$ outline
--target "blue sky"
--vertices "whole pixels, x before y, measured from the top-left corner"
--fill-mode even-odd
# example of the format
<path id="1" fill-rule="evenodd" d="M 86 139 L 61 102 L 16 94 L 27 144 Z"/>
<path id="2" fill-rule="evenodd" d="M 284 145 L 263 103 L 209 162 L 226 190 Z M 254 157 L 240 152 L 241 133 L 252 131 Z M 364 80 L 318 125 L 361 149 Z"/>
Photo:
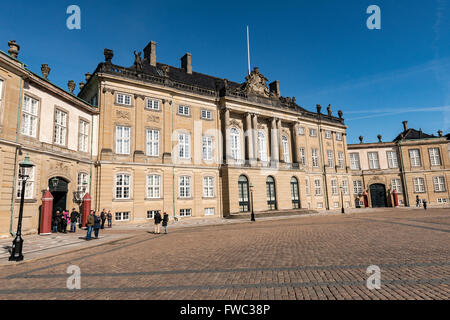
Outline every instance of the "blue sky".
<path id="1" fill-rule="evenodd" d="M 335 114 L 341 108 L 348 127 L 348 142 L 358 143 L 358 136 L 363 135 L 366 141 L 377 141 L 376 135 L 381 133 L 384 140 L 392 140 L 402 129 L 402 120 L 408 120 L 411 127 L 435 134 L 439 128 L 448 133 L 450 129 L 450 0 L 409 1 L 405 0 L 385 1 L 378 0 L 264 1 L 116 1 L 16 1 L 3 2 L 0 14 L 0 49 L 6 52 L 8 40 L 15 39 L 21 46 L 19 58 L 39 75 L 41 63 L 48 63 L 52 69 L 49 78 L 58 85 L 66 89 L 68 80 L 83 81 L 85 72 L 93 72 L 98 63 L 104 60 L 103 48 L 114 49 L 113 63 L 130 67 L 134 60 L 133 51 L 143 49 L 151 39 L 157 42 L 157 61 L 179 67 L 181 56 L 190 51 L 194 71 L 242 82 L 247 72 L 246 25 L 250 27 L 251 64 L 258 67 L 270 81 L 279 80 L 282 96 L 295 96 L 298 104 L 307 109 L 315 111 L 315 104 L 321 104 L 324 110 L 330 103 Z M 66 25 L 66 9 L 71 3 L 81 7 L 81 30 L 67 30 Z M 381 30 L 370 30 L 366 27 L 367 7 L 374 4 L 381 8 Z"/>

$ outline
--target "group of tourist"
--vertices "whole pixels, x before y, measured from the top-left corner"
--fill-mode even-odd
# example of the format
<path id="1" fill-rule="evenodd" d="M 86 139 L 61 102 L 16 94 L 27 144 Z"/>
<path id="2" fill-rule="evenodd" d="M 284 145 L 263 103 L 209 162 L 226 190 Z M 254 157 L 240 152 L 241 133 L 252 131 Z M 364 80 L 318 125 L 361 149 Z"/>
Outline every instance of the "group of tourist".
<path id="1" fill-rule="evenodd" d="M 161 215 L 158 210 L 158 212 L 155 213 L 154 218 L 155 229 L 154 233 L 156 234 L 160 234 L 160 226 L 162 221 L 162 227 L 163 225 L 165 232 L 163 233 L 167 234 L 167 228 L 169 217 L 167 213 L 165 211 L 162 218 Z"/>
<path id="2" fill-rule="evenodd" d="M 88 217 L 87 218 L 87 231 L 86 240 L 91 240 L 92 238 L 92 230 L 94 230 L 94 235 L 97 240 L 99 233 L 99 229 L 104 229 L 106 220 L 108 221 L 108 228 L 112 228 L 112 215 L 111 211 L 106 212 L 104 208 L 100 214 L 99 215 L 98 211 L 91 210 Z"/>
<path id="3" fill-rule="evenodd" d="M 70 223 L 70 231 L 68 232 L 76 232 L 76 225 L 80 218 L 80 214 L 73 208 L 71 213 L 70 213 L 66 210 L 57 210 L 52 218 L 52 232 L 68 233 L 67 232 L 67 227 Z"/>

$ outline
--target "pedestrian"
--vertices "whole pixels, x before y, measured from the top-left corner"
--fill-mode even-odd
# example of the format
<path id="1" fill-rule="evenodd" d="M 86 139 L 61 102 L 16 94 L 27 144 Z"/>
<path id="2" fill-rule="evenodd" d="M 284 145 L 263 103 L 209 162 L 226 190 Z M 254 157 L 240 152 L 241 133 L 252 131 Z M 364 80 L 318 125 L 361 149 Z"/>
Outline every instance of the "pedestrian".
<path id="1" fill-rule="evenodd" d="M 75 209 L 74 207 L 70 215 L 70 220 L 71 224 L 70 228 L 70 232 L 76 232 L 76 225 L 78 220 L 79 214 Z"/>
<path id="2" fill-rule="evenodd" d="M 53 216 L 52 221 L 52 232 L 57 233 L 58 231 L 58 222 L 56 212 Z"/>
<path id="3" fill-rule="evenodd" d="M 106 214 L 107 216 L 106 211 L 104 207 L 103 209 L 100 216 L 101 220 L 101 229 L 104 229 L 104 225 L 106 220 Z"/>
<path id="4" fill-rule="evenodd" d="M 87 231 L 86 240 L 90 240 L 92 239 L 91 237 L 92 231 L 95 221 L 93 214 L 93 210 L 91 210 L 88 217 L 87 218 Z"/>
<path id="5" fill-rule="evenodd" d="M 422 202 L 423 202 L 423 206 L 424 210 L 427 210 L 427 203 L 426 199 L 423 199 Z"/>
<path id="6" fill-rule="evenodd" d="M 99 231 L 101 227 L 101 219 L 98 213 L 99 212 L 94 212 L 94 230 L 95 238 L 98 239 Z"/>
<path id="7" fill-rule="evenodd" d="M 66 210 L 64 210 L 63 213 L 62 219 L 63 219 L 62 223 L 62 227 L 63 233 L 67 233 L 67 226 L 70 220 L 69 216 L 69 212 Z"/>
<path id="8" fill-rule="evenodd" d="M 60 211 L 58 210 L 57 209 L 56 214 L 57 231 L 58 232 L 62 232 L 62 215 Z"/>
<path id="9" fill-rule="evenodd" d="M 155 232 L 153 233 L 157 234 L 160 234 L 160 224 L 162 219 L 159 211 L 157 211 L 154 216 Z"/>
<path id="10" fill-rule="evenodd" d="M 165 211 L 163 215 L 162 226 L 163 226 L 165 231 L 164 233 L 167 234 L 168 232 L 167 233 L 167 228 L 169 217 L 167 213 Z"/>
<path id="11" fill-rule="evenodd" d="M 107 216 L 108 224 L 108 228 L 112 228 L 112 214 L 110 210 L 108 210 Z"/>
<path id="12" fill-rule="evenodd" d="M 416 195 L 416 207 L 420 207 L 420 200 L 418 195 Z"/>

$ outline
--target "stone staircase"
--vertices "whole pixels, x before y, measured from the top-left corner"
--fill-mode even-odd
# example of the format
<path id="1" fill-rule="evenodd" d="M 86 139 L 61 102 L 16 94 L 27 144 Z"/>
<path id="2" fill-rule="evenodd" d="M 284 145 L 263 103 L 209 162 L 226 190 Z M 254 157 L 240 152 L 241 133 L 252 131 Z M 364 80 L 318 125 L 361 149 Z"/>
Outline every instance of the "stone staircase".
<path id="1" fill-rule="evenodd" d="M 263 217 L 273 217 L 286 216 L 305 215 L 309 214 L 318 213 L 318 211 L 309 209 L 293 209 L 289 210 L 279 210 L 263 211 L 255 212 L 255 219 L 257 219 Z M 236 214 L 231 214 L 223 218 L 227 219 L 250 219 L 251 217 L 251 213 L 240 213 Z"/>

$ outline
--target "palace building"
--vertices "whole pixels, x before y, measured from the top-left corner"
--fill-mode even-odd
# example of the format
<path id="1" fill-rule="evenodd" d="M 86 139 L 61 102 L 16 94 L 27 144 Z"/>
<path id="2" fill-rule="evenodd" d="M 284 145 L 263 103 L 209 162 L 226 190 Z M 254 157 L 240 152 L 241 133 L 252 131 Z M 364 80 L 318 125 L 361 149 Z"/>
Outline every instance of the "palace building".
<path id="1" fill-rule="evenodd" d="M 178 68 L 156 61 L 156 43 L 151 41 L 141 53 L 134 53 L 134 64 L 129 67 L 113 64 L 114 50 L 104 49 L 105 60 L 79 84 L 80 92 L 75 96 L 75 81 L 69 80 L 67 92 L 49 81 L 50 68 L 46 63 L 41 66 L 42 76 L 33 73 L 18 59 L 19 45 L 10 40 L 8 54 L 0 51 L 0 179 L 2 191 L 0 202 L 0 236 L 12 235 L 17 224 L 21 182 L 18 175 L 18 165 L 27 154 L 35 166 L 30 170 L 26 188 L 23 229 L 26 234 L 39 232 L 40 210 L 44 193 L 48 190 L 53 197 L 53 210 L 79 208 L 85 195 L 91 196 L 91 209 L 112 211 L 115 223 L 148 222 L 158 210 L 183 219 L 233 216 L 251 211 L 260 212 L 323 210 L 360 206 L 366 197 L 369 206 L 393 206 L 391 191 L 396 188 L 401 205 L 413 205 L 416 193 L 433 205 L 445 205 L 449 199 L 448 190 L 449 171 L 448 140 L 440 133 L 437 138 L 408 128 L 391 143 L 359 144 L 347 146 L 346 126 L 340 109 L 334 116 L 330 104 L 324 111 L 319 104 L 314 112 L 302 108 L 293 97 L 282 97 L 280 82 L 267 80 L 258 68 L 254 68 L 240 83 L 196 72 L 193 67 L 191 53 L 183 55 Z"/>

